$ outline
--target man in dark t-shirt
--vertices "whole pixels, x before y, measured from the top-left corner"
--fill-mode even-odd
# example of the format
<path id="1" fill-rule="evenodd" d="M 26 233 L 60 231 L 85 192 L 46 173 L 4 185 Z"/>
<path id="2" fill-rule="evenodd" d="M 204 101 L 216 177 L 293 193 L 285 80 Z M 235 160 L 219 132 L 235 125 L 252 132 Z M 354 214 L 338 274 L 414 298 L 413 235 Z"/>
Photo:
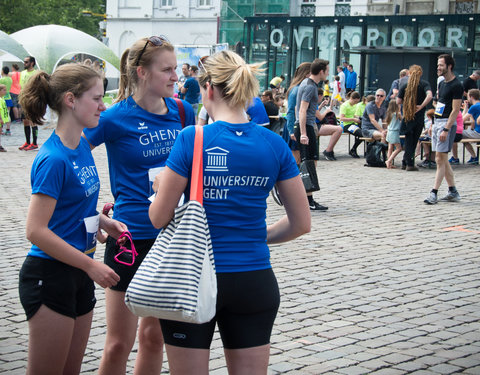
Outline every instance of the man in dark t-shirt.
<path id="1" fill-rule="evenodd" d="M 480 70 L 476 70 L 478 71 L 475 71 L 468 77 L 463 81 L 464 96 L 466 99 L 467 95 L 467 94 L 470 89 L 478 89 L 477 82 L 480 78 Z"/>
<path id="2" fill-rule="evenodd" d="M 436 105 L 434 122 L 430 129 L 432 138 L 432 151 L 436 151 L 436 157 L 437 169 L 433 188 L 428 197 L 423 201 L 427 204 L 436 204 L 438 200 L 437 196 L 438 190 L 444 178 L 447 182 L 448 186 L 448 193 L 440 200 L 448 202 L 456 202 L 460 200 L 460 196 L 455 186 L 453 171 L 448 160 L 448 152 L 451 150 L 455 136 L 457 126 L 456 119 L 460 109 L 463 92 L 463 86 L 453 73 L 453 69 L 455 64 L 453 57 L 447 54 L 443 54 L 438 57 L 437 66 L 437 74 L 445 78 L 438 86 L 436 97 Z"/>

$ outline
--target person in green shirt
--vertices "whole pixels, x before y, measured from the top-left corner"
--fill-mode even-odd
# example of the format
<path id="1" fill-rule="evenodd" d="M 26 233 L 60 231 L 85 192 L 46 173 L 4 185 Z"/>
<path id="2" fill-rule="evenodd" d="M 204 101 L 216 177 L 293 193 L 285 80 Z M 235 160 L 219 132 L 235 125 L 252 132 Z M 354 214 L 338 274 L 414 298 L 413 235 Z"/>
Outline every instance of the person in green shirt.
<path id="1" fill-rule="evenodd" d="M 357 111 L 357 107 L 360 101 L 360 94 L 355 91 L 350 93 L 349 99 L 340 106 L 340 120 L 343 124 L 344 133 L 345 131 L 355 136 L 355 142 L 353 146 L 349 151 L 349 154 L 354 158 L 359 158 L 357 151 L 358 147 L 361 143 L 360 137 L 362 137 L 362 133 L 360 127 L 361 122 L 360 118 L 356 116 Z"/>
<path id="2" fill-rule="evenodd" d="M 3 96 L 7 110 L 8 115 L 13 105 L 10 94 L 10 89 L 12 85 L 12 79 L 9 75 L 9 67 L 5 65 L 2 69 L 0 81 L 0 85 L 5 85 L 6 89 L 6 93 L 4 97 Z M 10 119 L 6 124 L 6 128 L 5 135 L 11 135 L 10 126 Z"/>
<path id="3" fill-rule="evenodd" d="M 26 143 L 18 148 L 21 150 L 33 150 L 38 149 L 37 139 L 38 133 L 38 125 L 34 124 L 22 114 L 22 117 L 24 128 Z M 35 69 L 36 61 L 33 56 L 27 56 L 24 60 L 24 65 L 25 69 L 21 72 L 20 79 L 20 85 L 22 89 L 23 89 L 28 81 L 35 73 Z M 30 144 L 31 134 L 33 137 L 33 142 Z"/>

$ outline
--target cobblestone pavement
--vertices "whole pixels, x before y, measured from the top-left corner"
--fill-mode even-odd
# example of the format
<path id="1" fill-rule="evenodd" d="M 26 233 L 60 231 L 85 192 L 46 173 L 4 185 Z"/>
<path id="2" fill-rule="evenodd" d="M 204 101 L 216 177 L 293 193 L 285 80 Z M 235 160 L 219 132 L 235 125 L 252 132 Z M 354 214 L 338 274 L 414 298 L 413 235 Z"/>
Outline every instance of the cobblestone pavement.
<path id="1" fill-rule="evenodd" d="M 321 160 L 318 167 L 322 190 L 314 195 L 318 201 L 331 207 L 327 212 L 312 214 L 312 232 L 293 242 L 271 247 L 272 261 L 281 289 L 282 301 L 273 334 L 269 374 L 386 374 L 480 374 L 480 351 L 479 208 L 480 197 L 479 184 L 480 170 L 478 166 L 461 165 L 454 168 L 457 185 L 463 200 L 457 203 L 442 203 L 427 207 L 423 202 L 433 183 L 435 170 L 412 172 L 363 167 L 364 159 L 353 159 L 347 155 L 347 136 L 343 136 L 336 148 L 337 162 Z M 0 373 L 21 375 L 25 371 L 28 332 L 23 310 L 18 301 L 18 271 L 28 248 L 24 226 L 30 192 L 29 171 L 35 152 L 19 151 L 17 147 L 23 143 L 23 126 L 12 125 L 13 136 L 1 138 L 8 152 L 0 154 L 1 177 L 0 182 L 0 248 L 3 266 L 0 275 Z M 97 291 L 98 302 L 82 372 L 93 375 L 98 367 L 105 336 L 104 292 L 100 287 Z M 101 146 L 94 153 L 102 183 L 101 204 L 111 200 L 105 151 Z M 227 374 L 220 341 L 216 334 L 212 349 L 210 366 L 211 374 Z M 268 221 L 272 222 L 282 216 L 282 209 L 269 198 Z M 52 130 L 41 128 L 40 143 L 47 138 Z M 129 362 L 129 373 L 133 372 L 135 349 Z M 96 259 L 104 257 L 101 245 Z M 321 151 L 328 139 L 322 138 Z M 164 373 L 168 373 L 168 366 L 165 360 Z M 440 195 L 447 190 L 443 184 Z"/>

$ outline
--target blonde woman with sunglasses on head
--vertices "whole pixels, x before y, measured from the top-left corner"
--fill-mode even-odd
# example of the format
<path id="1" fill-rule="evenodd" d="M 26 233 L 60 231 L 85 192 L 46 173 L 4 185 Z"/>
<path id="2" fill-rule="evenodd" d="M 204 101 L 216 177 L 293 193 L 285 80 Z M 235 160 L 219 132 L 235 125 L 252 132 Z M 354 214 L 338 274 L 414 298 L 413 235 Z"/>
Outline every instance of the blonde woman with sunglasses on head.
<path id="1" fill-rule="evenodd" d="M 152 183 L 155 176 L 164 166 L 171 149 L 182 127 L 182 111 L 173 98 L 174 86 L 178 79 L 176 72 L 177 62 L 173 46 L 163 37 L 155 36 L 139 40 L 123 53 L 121 60 L 121 73 L 118 101 L 101 116 L 98 129 L 85 129 L 84 136 L 95 147 L 105 142 L 108 156 L 111 188 L 115 201 L 113 217 L 125 223 L 128 227 L 138 254 L 133 265 L 129 266 L 115 261 L 115 255 L 120 251 L 116 241 L 111 237 L 106 240 L 105 263 L 114 269 L 120 276 L 120 282 L 114 287 L 106 290 L 107 335 L 99 372 L 104 375 L 125 374 L 128 358 L 134 344 L 137 332 L 138 318 L 129 311 L 124 302 L 125 291 L 136 270 L 153 244 L 160 230 L 153 227 L 148 217 L 149 197 L 153 194 Z M 141 317 L 138 330 L 139 345 L 133 374 L 160 374 L 162 365 L 163 345 L 162 333 L 158 319 Z M 191 105 L 182 100 L 186 125 L 195 124 L 195 117 Z"/>
<path id="2" fill-rule="evenodd" d="M 231 51 L 222 51 L 210 57 L 204 62 L 205 70 L 199 77 L 199 81 L 203 103 L 215 122 L 204 126 L 203 162 L 204 189 L 203 200 L 212 240 L 218 287 L 216 315 L 209 323 L 193 324 L 161 320 L 171 375 L 206 375 L 209 371 L 209 350 L 216 325 L 222 338 L 229 374 L 267 374 L 271 332 L 280 302 L 278 285 L 270 263 L 269 244 L 288 241 L 310 231 L 310 213 L 303 185 L 294 159 L 288 147 L 281 137 L 267 129 L 248 121 L 245 111 L 246 106 L 258 92 L 259 84 L 255 74 L 259 72 L 259 66 L 245 63 L 241 57 Z M 188 186 L 192 163 L 195 129 L 191 127 L 182 131 L 169 157 L 166 168 L 156 179 L 157 195 L 149 210 L 150 217 L 155 228 L 165 227 L 172 217 L 179 198 Z M 266 226 L 267 197 L 276 183 L 287 215 L 272 225 Z"/>
<path id="3" fill-rule="evenodd" d="M 116 285 L 120 278 L 110 267 L 93 259 L 96 248 L 96 234 L 99 227 L 116 238 L 126 229 L 126 225 L 97 213 L 97 205 L 100 183 L 88 142 L 81 137 L 83 128 L 93 128 L 97 126 L 100 114 L 105 108 L 103 101 L 103 86 L 101 76 L 92 69 L 79 64 L 61 65 L 51 76 L 44 72 L 35 73 L 23 89 L 19 99 L 27 117 L 37 124 L 42 124 L 47 105 L 59 115 L 56 128 L 40 149 L 32 165 L 31 174 L 32 193 L 26 223 L 27 238 L 33 243 L 19 274 L 19 292 L 21 302 L 27 316 L 29 332 L 27 375 L 79 374 L 90 331 L 95 303 L 94 282 L 105 288 Z"/>

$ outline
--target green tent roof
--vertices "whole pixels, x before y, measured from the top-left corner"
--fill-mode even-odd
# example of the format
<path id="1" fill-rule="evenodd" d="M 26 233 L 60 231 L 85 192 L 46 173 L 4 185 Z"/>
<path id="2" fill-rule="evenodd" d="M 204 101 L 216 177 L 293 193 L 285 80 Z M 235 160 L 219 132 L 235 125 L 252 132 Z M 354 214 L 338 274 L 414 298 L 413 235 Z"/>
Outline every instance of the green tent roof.
<path id="1" fill-rule="evenodd" d="M 22 44 L 14 39 L 9 35 L 2 31 L 0 31 L 0 50 L 10 54 L 17 57 L 22 60 L 29 54 L 22 45 Z"/>
<path id="2" fill-rule="evenodd" d="M 98 58 L 106 61 L 118 69 L 120 66 L 120 60 L 111 49 L 93 37 L 81 31 L 69 27 L 57 25 L 40 25 L 20 30 L 10 35 L 10 37 L 23 46 L 28 53 L 22 56 L 22 58 L 28 55 L 34 56 L 40 69 L 41 69 L 51 74 L 54 70 L 61 59 L 67 56 L 82 53 L 94 56 Z M 7 51 L 12 54 L 21 57 L 15 53 Z"/>

